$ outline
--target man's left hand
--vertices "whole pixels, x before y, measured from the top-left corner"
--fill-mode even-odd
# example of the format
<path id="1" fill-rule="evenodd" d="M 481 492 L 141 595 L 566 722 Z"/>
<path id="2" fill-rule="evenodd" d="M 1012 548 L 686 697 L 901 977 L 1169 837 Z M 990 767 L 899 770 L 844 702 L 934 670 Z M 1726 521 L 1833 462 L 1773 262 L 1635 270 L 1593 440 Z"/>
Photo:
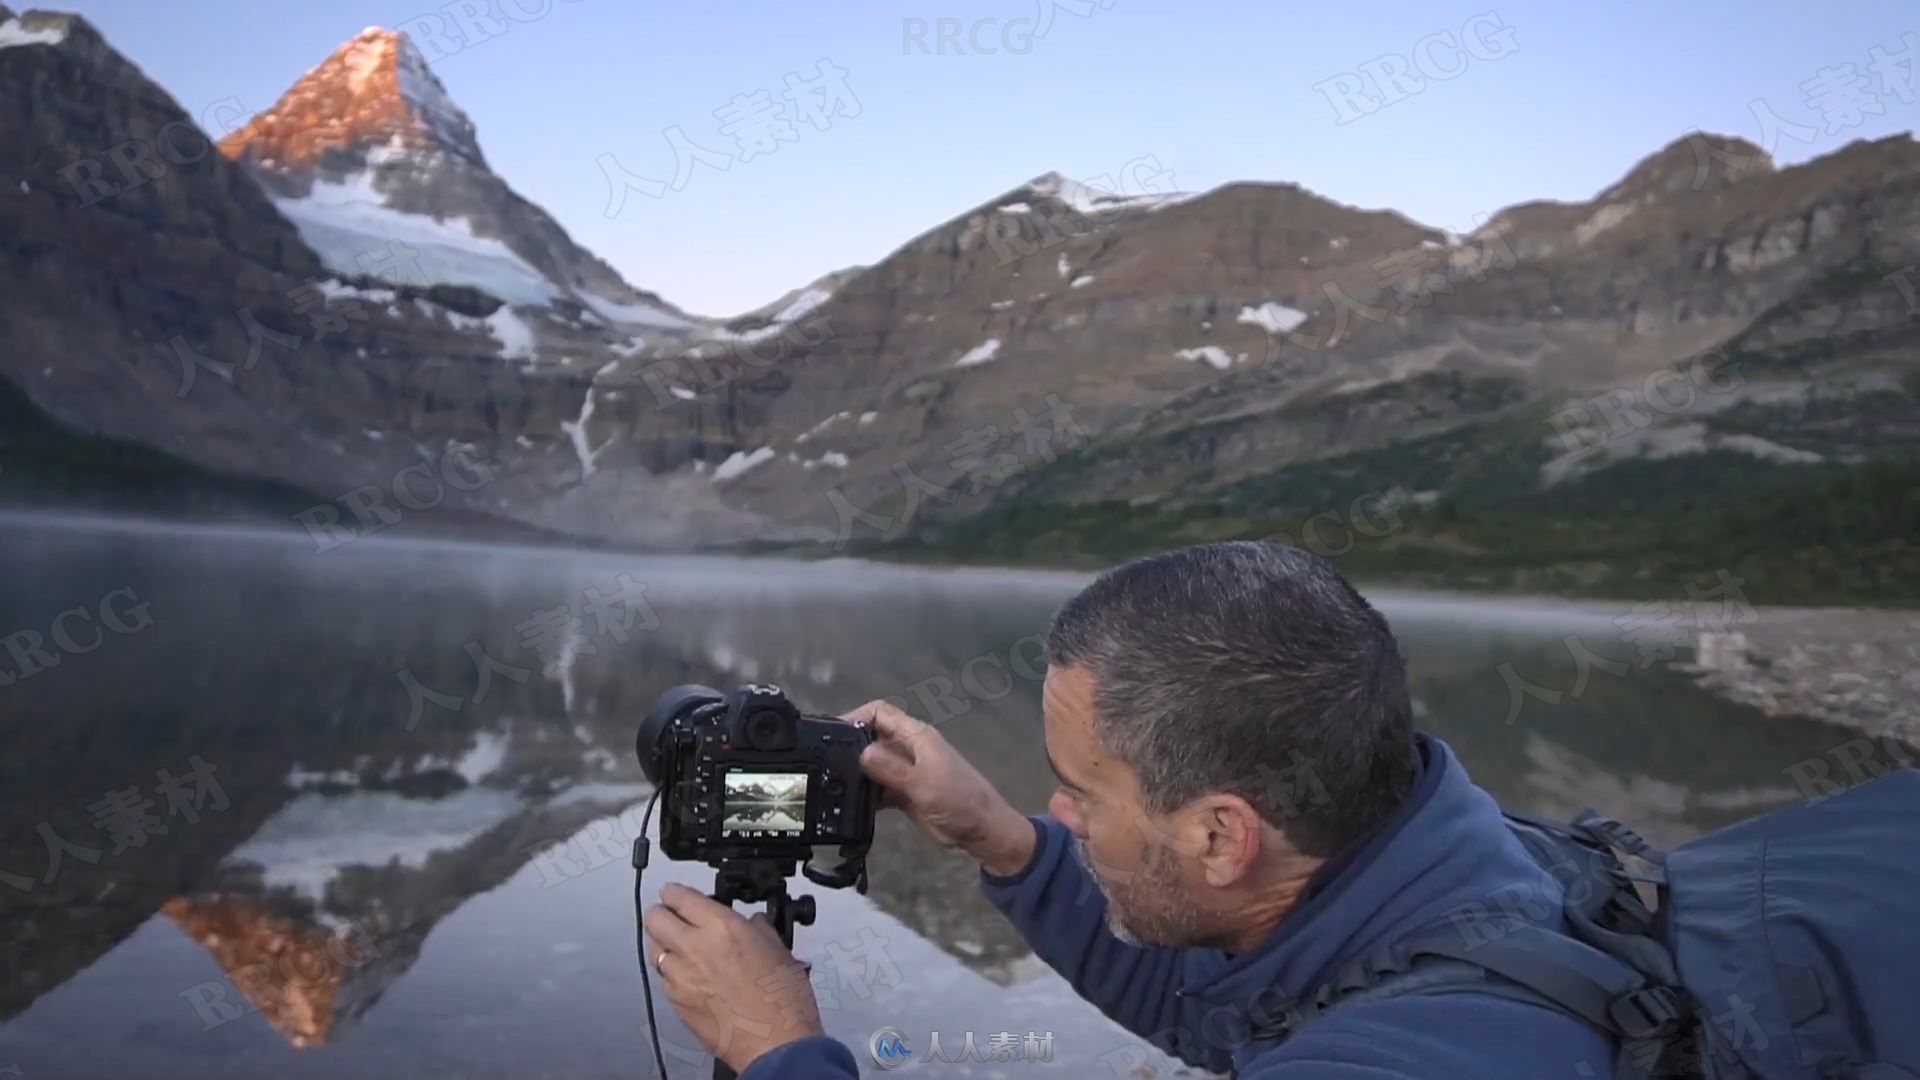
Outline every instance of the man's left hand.
<path id="1" fill-rule="evenodd" d="M 648 963 L 652 963 L 675 1010 L 697 1038 L 738 1073 L 771 1048 L 824 1032 L 806 968 L 791 953 L 763 914 L 749 919 L 688 887 L 670 883 L 661 888 L 660 903 L 645 914 L 644 924 L 649 942 Z"/>

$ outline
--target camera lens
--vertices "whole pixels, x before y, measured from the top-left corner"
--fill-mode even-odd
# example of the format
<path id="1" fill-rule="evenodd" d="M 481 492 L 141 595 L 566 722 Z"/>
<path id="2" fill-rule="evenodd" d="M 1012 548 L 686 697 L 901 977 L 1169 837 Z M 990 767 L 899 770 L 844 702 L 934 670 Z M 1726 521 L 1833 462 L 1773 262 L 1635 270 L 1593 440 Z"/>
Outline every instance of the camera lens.
<path id="1" fill-rule="evenodd" d="M 643 772 L 649 783 L 660 784 L 658 747 L 670 728 L 700 706 L 722 700 L 722 693 L 712 688 L 695 684 L 685 684 L 670 688 L 662 693 L 642 720 L 636 734 L 636 754 Z"/>

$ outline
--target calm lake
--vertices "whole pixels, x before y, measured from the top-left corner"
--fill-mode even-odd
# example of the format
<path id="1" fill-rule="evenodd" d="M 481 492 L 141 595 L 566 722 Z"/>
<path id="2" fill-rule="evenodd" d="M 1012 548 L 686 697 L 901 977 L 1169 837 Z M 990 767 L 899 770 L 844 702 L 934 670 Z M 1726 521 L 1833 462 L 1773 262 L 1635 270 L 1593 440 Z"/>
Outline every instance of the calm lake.
<path id="1" fill-rule="evenodd" d="M 0 539 L 8 580 L 0 596 L 0 791 L 0 1075 L 47 1077 L 644 1077 L 654 1074 L 635 956 L 629 847 L 648 791 L 632 754 L 636 722 L 661 688 L 682 682 L 778 681 L 806 711 L 835 713 L 887 696 L 940 726 L 1022 809 L 1041 810 L 1052 785 L 1040 743 L 1038 633 L 1082 578 L 1070 575 L 632 555 L 372 537 L 320 552 L 305 534 L 7 515 Z M 1766 718 L 1699 692 L 1665 662 L 1677 654 L 1622 632 L 1629 605 L 1532 603 L 1367 591 L 1392 621 L 1409 659 L 1421 724 L 1453 744 L 1479 782 L 1512 807 L 1559 816 L 1593 805 L 1668 843 L 1799 797 L 1786 769 L 1850 737 L 1814 723 Z M 869 894 L 794 883 L 818 899 L 818 922 L 798 929 L 798 953 L 812 962 L 826 1024 L 869 1069 L 868 1038 L 881 1027 L 943 1038 L 1050 1035 L 1051 1066 L 1015 1061 L 944 1065 L 961 1075 L 1170 1075 L 1174 1070 L 1072 995 L 978 897 L 973 864 L 926 846 L 902 819 L 886 815 L 872 855 Z M 711 1066 L 659 1000 L 670 1075 L 706 1077 Z M 712 870 L 655 859 L 646 880 L 711 886 Z"/>

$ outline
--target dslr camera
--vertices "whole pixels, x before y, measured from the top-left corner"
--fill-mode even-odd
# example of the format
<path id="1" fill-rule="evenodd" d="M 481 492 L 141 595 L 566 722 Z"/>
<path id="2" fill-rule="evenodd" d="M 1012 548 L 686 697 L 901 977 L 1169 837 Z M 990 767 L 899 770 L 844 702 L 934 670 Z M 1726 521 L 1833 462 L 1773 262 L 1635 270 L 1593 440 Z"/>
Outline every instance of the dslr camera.
<path id="1" fill-rule="evenodd" d="M 873 839 L 880 790 L 860 769 L 859 756 L 875 736 L 868 728 L 833 717 L 802 714 L 778 686 L 750 682 L 727 694 L 703 685 L 679 685 L 664 692 L 644 719 L 636 736 L 636 752 L 644 773 L 664 801 L 659 847 L 671 859 L 705 862 L 725 870 L 728 863 L 748 863 L 803 864 L 807 878 L 827 887 L 866 886 L 864 859 Z"/>

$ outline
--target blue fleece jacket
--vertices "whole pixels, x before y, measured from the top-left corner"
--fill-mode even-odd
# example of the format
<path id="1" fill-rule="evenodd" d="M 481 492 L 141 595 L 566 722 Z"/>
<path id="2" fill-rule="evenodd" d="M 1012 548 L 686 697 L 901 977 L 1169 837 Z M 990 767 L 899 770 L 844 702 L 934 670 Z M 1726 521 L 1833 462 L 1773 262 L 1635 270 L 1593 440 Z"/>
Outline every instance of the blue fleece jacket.
<path id="1" fill-rule="evenodd" d="M 1421 773 L 1412 796 L 1391 819 L 1329 865 L 1330 874 L 1252 951 L 1234 957 L 1217 950 L 1129 946 L 1106 929 L 1104 899 L 1070 850 L 1070 834 L 1052 818 L 1034 817 L 1038 843 L 1031 864 L 1010 878 L 982 877 L 984 894 L 1012 921 L 1036 953 L 1119 1025 L 1199 1067 L 1252 1080 L 1316 1077 L 1325 1080 L 1530 1080 L 1612 1075 L 1615 1051 L 1610 1041 L 1580 1021 L 1540 1005 L 1476 993 L 1415 995 L 1354 1002 L 1330 1011 L 1282 1043 L 1246 1039 L 1248 1011 L 1312 987 L 1352 957 L 1473 906 L 1538 918 L 1554 929 L 1565 930 L 1558 885 L 1510 834 L 1492 797 L 1473 784 L 1451 750 L 1437 738 L 1421 735 Z M 788 1045 L 755 1061 L 741 1080 L 856 1076 L 850 1053 L 823 1036 Z"/>

